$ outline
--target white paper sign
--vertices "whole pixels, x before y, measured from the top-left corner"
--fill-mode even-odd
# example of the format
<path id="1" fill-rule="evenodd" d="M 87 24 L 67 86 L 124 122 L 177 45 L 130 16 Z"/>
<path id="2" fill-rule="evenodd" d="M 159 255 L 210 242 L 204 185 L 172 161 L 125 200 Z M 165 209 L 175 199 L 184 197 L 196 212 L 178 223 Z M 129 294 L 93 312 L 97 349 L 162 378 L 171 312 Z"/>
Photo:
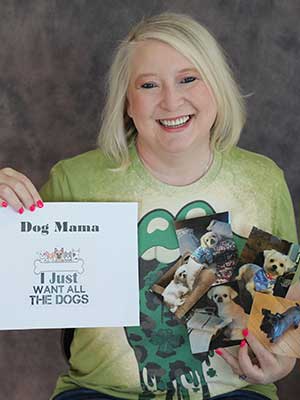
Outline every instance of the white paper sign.
<path id="1" fill-rule="evenodd" d="M 0 210 L 1 281 L 0 302 L 1 308 L 0 329 L 19 329 L 116 326 L 132 326 L 139 325 L 138 262 L 137 237 L 137 203 L 45 203 L 45 207 L 32 213 L 26 210 L 22 216 L 8 208 Z"/>

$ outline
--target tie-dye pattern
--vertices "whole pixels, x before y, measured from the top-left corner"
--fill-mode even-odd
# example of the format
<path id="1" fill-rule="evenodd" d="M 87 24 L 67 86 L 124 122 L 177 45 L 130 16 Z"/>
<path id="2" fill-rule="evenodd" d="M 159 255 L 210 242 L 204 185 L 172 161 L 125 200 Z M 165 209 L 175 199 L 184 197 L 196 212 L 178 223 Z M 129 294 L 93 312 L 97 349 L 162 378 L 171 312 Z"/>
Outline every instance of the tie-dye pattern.
<path id="1" fill-rule="evenodd" d="M 145 170 L 132 144 L 130 151 L 132 162 L 128 170 L 112 170 L 113 164 L 106 159 L 98 149 L 58 163 L 52 170 L 50 178 L 40 193 L 45 201 L 139 201 L 139 266 L 141 321 L 140 327 L 120 328 L 89 328 L 76 330 L 71 350 L 70 371 L 59 378 L 55 394 L 82 386 L 103 392 L 124 399 L 160 398 L 165 399 L 204 399 L 242 387 L 246 384 L 236 376 L 222 359 L 211 352 L 199 355 L 191 355 L 186 329 L 149 289 L 157 278 L 180 256 L 173 221 L 223 211 L 230 211 L 234 237 L 240 251 L 253 225 L 291 241 L 296 241 L 295 225 L 291 201 L 281 170 L 269 159 L 237 148 L 226 154 L 215 152 L 213 164 L 207 174 L 197 182 L 183 187 L 177 187 L 160 183 Z M 272 384 L 248 387 L 273 399 L 277 398 Z"/>

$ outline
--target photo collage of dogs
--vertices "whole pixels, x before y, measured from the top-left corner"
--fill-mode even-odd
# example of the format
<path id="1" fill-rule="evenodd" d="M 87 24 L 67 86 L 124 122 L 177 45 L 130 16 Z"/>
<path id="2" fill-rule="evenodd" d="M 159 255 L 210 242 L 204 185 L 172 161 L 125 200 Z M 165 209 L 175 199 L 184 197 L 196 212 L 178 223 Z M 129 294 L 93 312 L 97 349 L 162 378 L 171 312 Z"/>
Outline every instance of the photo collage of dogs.
<path id="1" fill-rule="evenodd" d="M 287 291 L 295 285 L 300 285 L 299 277 L 296 273 L 300 259 L 300 245 L 286 241 L 254 227 L 239 257 L 229 218 L 229 212 L 224 212 L 175 222 L 175 227 L 181 256 L 152 287 L 151 291 L 159 295 L 164 305 L 187 327 L 192 354 L 197 354 L 218 348 L 239 344 L 243 338 L 242 330 L 249 327 L 260 341 L 274 353 L 287 355 L 300 358 L 300 304 L 286 299 Z"/>

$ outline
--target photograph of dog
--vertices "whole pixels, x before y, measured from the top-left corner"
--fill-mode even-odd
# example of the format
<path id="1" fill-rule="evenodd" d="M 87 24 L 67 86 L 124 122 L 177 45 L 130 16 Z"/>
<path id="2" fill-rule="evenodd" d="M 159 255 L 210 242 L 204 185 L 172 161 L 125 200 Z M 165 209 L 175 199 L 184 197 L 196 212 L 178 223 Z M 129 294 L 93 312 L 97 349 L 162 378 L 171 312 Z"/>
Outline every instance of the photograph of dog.
<path id="1" fill-rule="evenodd" d="M 199 301 L 186 317 L 186 320 L 192 352 L 194 353 L 211 350 L 218 347 L 231 346 L 240 342 L 243 338 L 242 330 L 247 327 L 248 315 L 240 304 L 239 297 L 238 286 L 235 281 L 228 283 L 211 287 L 206 294 Z"/>
<path id="2" fill-rule="evenodd" d="M 227 285 L 221 285 L 213 287 L 209 290 L 207 295 L 209 299 L 213 300 L 216 305 L 217 309 L 216 313 L 222 320 L 224 331 L 224 336 L 230 340 L 242 340 L 243 338 L 242 330 L 246 328 L 247 324 L 248 316 L 240 305 L 234 302 L 234 299 L 238 296 L 238 292 L 234 290 L 231 286 Z"/>
<path id="3" fill-rule="evenodd" d="M 164 303 L 175 316 L 181 319 L 207 291 L 215 281 L 215 270 L 213 266 L 209 266 L 206 264 L 201 264 L 192 259 L 188 253 L 183 257 L 180 257 L 162 276 L 152 287 L 151 291 L 159 295 Z"/>
<path id="4" fill-rule="evenodd" d="M 173 278 L 163 291 L 161 294 L 165 303 L 170 309 L 171 312 L 175 313 L 179 306 L 183 305 L 185 301 L 184 297 L 190 290 L 188 286 L 187 279 L 187 274 L 186 265 L 181 265 L 176 271 Z"/>
<path id="5" fill-rule="evenodd" d="M 282 313 L 277 312 L 273 314 L 270 310 L 264 308 L 262 309 L 263 319 L 260 328 L 263 332 L 265 332 L 271 343 L 274 343 L 279 338 L 287 331 L 291 328 L 298 329 L 300 322 L 300 306 L 297 302 L 296 305 L 289 308 L 284 312 Z"/>
<path id="6" fill-rule="evenodd" d="M 198 263 L 193 259 L 190 256 L 187 262 L 187 263 L 178 268 L 178 269 L 174 275 L 175 278 L 177 274 L 184 274 L 185 278 L 185 283 L 187 287 L 190 292 L 193 290 L 195 281 L 197 276 L 201 270 L 207 266 L 206 264 L 202 264 Z"/>
<path id="7" fill-rule="evenodd" d="M 248 322 L 248 327 L 263 345 L 270 351 L 276 354 L 300 358 L 300 307 L 299 302 L 290 300 L 280 297 L 256 292 Z"/>
<path id="8" fill-rule="evenodd" d="M 216 279 L 215 284 L 225 283 L 231 280 L 237 265 L 238 254 L 230 224 L 228 222 L 228 213 L 218 213 L 213 215 L 189 219 L 182 221 L 177 221 L 175 225 L 181 254 L 190 253 L 190 263 L 197 268 L 205 265 L 209 267 L 214 264 Z M 193 267 L 191 265 L 191 272 Z"/>
<path id="9" fill-rule="evenodd" d="M 181 257 L 172 265 L 167 270 L 159 280 L 152 286 L 151 290 L 155 293 L 159 294 L 164 304 L 179 318 L 184 317 L 198 300 L 206 293 L 210 286 L 216 283 L 218 272 L 221 268 L 220 261 L 220 256 L 222 253 L 222 261 L 226 268 L 229 270 L 233 261 L 236 257 L 236 250 L 230 225 L 228 224 L 229 214 L 226 212 L 175 222 L 175 226 Z"/>
<path id="10" fill-rule="evenodd" d="M 203 235 L 208 232 L 214 232 L 219 235 L 224 236 L 232 237 L 232 233 L 231 228 L 229 222 L 229 212 L 223 212 L 177 221 L 175 223 L 176 235 L 177 235 L 180 254 L 183 255 L 187 253 L 191 254 L 194 250 L 200 246 L 200 240 Z"/>
<path id="11" fill-rule="evenodd" d="M 237 280 L 242 296 L 243 306 L 249 314 L 254 295 L 258 292 L 281 297 L 285 297 L 294 277 L 299 264 L 300 252 L 300 248 L 298 244 L 291 243 L 274 236 L 255 227 L 254 227 L 251 232 L 239 259 L 238 264 L 238 269 L 235 278 Z"/>
<path id="12" fill-rule="evenodd" d="M 264 257 L 264 261 L 262 267 L 255 264 L 245 264 L 239 268 L 239 274 L 237 277 L 238 280 L 244 280 L 246 288 L 251 294 L 253 298 L 255 291 L 272 294 L 276 283 L 277 278 L 293 270 L 296 264 L 287 255 L 283 254 L 276 250 L 273 249 L 269 250 L 263 250 Z"/>

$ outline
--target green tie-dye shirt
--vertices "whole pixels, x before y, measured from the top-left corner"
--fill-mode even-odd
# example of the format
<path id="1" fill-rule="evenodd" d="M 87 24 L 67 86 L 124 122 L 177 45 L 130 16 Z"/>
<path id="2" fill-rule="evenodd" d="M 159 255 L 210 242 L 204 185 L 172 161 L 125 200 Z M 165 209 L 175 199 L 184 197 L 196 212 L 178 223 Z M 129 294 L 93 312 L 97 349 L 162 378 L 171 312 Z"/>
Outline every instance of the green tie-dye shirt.
<path id="1" fill-rule="evenodd" d="M 229 210 L 236 242 L 240 251 L 253 225 L 290 241 L 296 241 L 296 232 L 292 204 L 282 171 L 270 160 L 262 156 L 236 148 L 225 154 L 215 152 L 212 166 L 204 177 L 192 184 L 180 187 L 165 184 L 157 180 L 144 169 L 133 144 L 130 148 L 131 164 L 127 170 L 113 170 L 113 163 L 107 160 L 98 149 L 58 163 L 52 170 L 50 178 L 40 193 L 45 201 L 139 201 L 139 231 L 140 326 L 127 328 L 89 328 L 76 330 L 71 348 L 70 370 L 67 374 L 60 377 L 54 394 L 80 387 L 85 387 L 125 399 L 171 398 L 184 399 L 205 399 L 243 387 L 248 384 L 234 374 L 222 358 L 212 352 L 196 355 L 191 353 L 186 328 L 169 312 L 149 289 L 167 267 L 179 257 L 178 245 L 172 221 Z M 274 385 L 256 385 L 246 387 L 261 393 L 272 399 L 278 399 Z M 238 348 L 231 348 L 234 353 Z"/>

